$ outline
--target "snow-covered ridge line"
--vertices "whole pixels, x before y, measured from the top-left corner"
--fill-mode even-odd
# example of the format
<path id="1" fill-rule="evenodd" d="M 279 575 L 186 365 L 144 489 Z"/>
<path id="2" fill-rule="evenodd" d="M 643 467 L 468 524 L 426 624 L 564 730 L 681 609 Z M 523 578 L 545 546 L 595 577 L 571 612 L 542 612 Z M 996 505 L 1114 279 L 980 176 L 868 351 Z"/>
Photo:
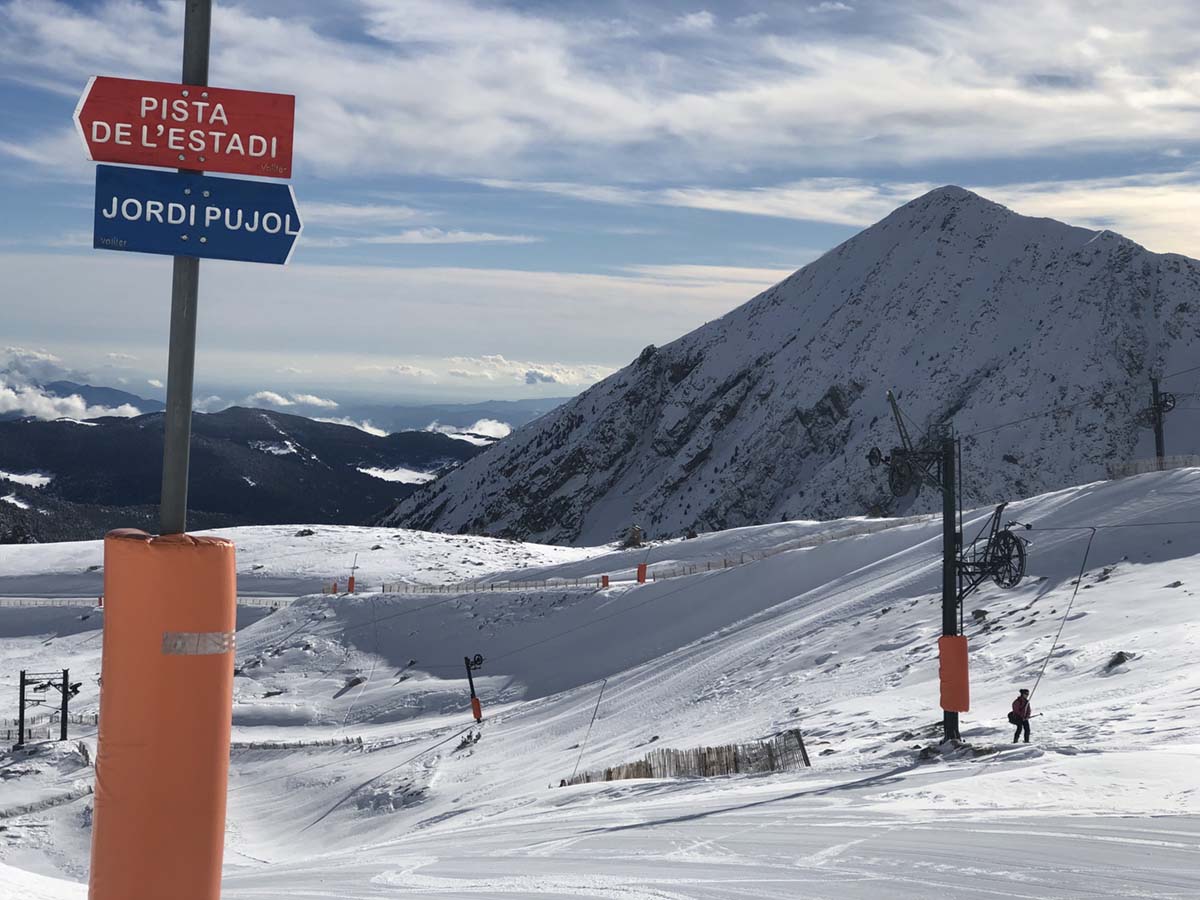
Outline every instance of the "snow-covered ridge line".
<path id="1" fill-rule="evenodd" d="M 408 484 L 424 484 L 437 478 L 437 473 L 421 471 L 409 468 L 399 467 L 385 469 L 377 467 L 358 467 L 357 471 L 375 478 L 386 481 Z"/>
<path id="2" fill-rule="evenodd" d="M 22 474 L 9 472 L 0 470 L 0 480 L 6 480 L 29 487 L 36 488 L 46 487 L 53 479 L 53 476 L 35 472 Z"/>

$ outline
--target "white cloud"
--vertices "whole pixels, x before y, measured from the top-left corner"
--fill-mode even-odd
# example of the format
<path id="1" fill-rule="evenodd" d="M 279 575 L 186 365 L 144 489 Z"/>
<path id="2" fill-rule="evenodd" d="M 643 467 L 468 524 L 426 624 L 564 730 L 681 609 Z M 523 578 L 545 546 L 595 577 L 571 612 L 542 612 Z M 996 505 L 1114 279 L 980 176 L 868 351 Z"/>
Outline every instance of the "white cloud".
<path id="1" fill-rule="evenodd" d="M 465 430 L 474 433 L 497 438 L 498 439 L 506 437 L 513 431 L 509 424 L 493 419 L 480 419 Z"/>
<path id="2" fill-rule="evenodd" d="M 853 8 L 847 4 L 836 0 L 822 0 L 824 1 L 814 5 L 807 6 L 807 10 L 811 13 L 853 12 Z"/>
<path id="3" fill-rule="evenodd" d="M 710 188 L 671 188 L 649 189 L 575 184 L 560 182 L 519 182 L 490 178 L 481 182 L 487 186 L 502 189 L 536 191 L 614 205 L 661 205 L 822 222 L 843 225 L 863 225 L 877 220 L 898 206 L 937 185 L 919 182 L 881 183 L 846 177 L 818 177 L 765 186 L 734 189 Z"/>
<path id="4" fill-rule="evenodd" d="M 712 30 L 716 21 L 715 16 L 706 9 L 679 16 L 672 24 L 670 30 L 681 32 L 706 32 Z"/>
<path id="5" fill-rule="evenodd" d="M 477 378 L 491 381 L 500 378 L 514 379 L 528 384 L 549 383 L 567 385 L 589 385 L 611 373 L 613 368 L 594 365 L 572 365 L 560 363 L 539 363 L 510 360 L 501 355 L 487 355 L 479 357 L 450 357 L 446 362 L 452 365 L 447 374 L 460 378 Z"/>
<path id="6" fill-rule="evenodd" d="M 94 165 L 85 156 L 74 126 L 58 128 L 50 132 L 20 141 L 0 139 L 0 157 L 7 157 L 12 161 L 24 163 L 37 170 L 41 179 L 77 183 L 86 183 L 94 178 Z M 5 46 L 0 36 L 0 54 Z"/>
<path id="7" fill-rule="evenodd" d="M 449 244 L 472 243 L 500 243 L 523 244 L 540 242 L 541 238 L 525 235 L 510 235 L 454 230 L 447 230 L 432 228 L 411 229 L 400 233 L 372 235 L 359 239 L 361 243 L 372 244 Z"/>
<path id="8" fill-rule="evenodd" d="M 59 357 L 44 349 L 34 349 L 17 346 L 8 346 L 3 349 L 4 357 L 0 366 L 0 372 L 22 383 L 29 382 L 45 382 L 64 378 L 73 374 Z"/>
<path id="9" fill-rule="evenodd" d="M 541 238 L 527 235 L 513 234 L 500 234 L 459 230 L 444 230 L 433 226 L 399 232 L 349 236 L 338 235 L 324 238 L 305 238 L 305 245 L 310 248 L 339 249 L 356 245 L 419 245 L 484 243 L 529 244 L 541 242 Z"/>
<path id="10" fill-rule="evenodd" d="M 0 376 L 0 413 L 15 413 L 43 420 L 66 418 L 85 420 L 104 416 L 131 417 L 141 415 L 140 409 L 128 404 L 112 407 L 90 405 L 79 395 L 64 397 L 50 395 L 37 386 L 13 381 L 11 376 Z"/>
<path id="11" fill-rule="evenodd" d="M 272 391 L 259 391 L 246 397 L 242 402 L 244 405 L 251 406 L 262 404 L 266 404 L 278 407 L 288 407 L 293 405 L 293 402 L 279 393 Z"/>
<path id="12" fill-rule="evenodd" d="M 165 387 L 164 383 L 160 380 L 155 378 L 147 379 L 147 384 L 152 387 L 159 389 L 163 389 Z"/>
<path id="13" fill-rule="evenodd" d="M 654 278 L 663 283 L 681 286 L 718 283 L 744 286 L 748 299 L 751 294 L 761 291 L 763 287 L 775 284 L 793 274 L 794 269 L 781 269 L 723 266 L 695 265 L 629 265 L 625 270 L 642 277 Z"/>
<path id="14" fill-rule="evenodd" d="M 430 423 L 424 430 L 443 434 L 455 439 L 482 446 L 508 436 L 512 431 L 511 425 L 497 420 L 487 418 L 478 420 L 470 426 L 462 427 L 441 424 L 436 421 Z"/>
<path id="15" fill-rule="evenodd" d="M 355 428 L 369 434 L 379 437 L 384 437 L 389 433 L 385 430 L 373 425 L 369 420 L 354 420 L 344 417 L 316 417 L 315 421 L 341 425 Z"/>
<path id="16" fill-rule="evenodd" d="M 480 178 L 478 184 L 498 189 L 540 191 L 586 201 L 619 205 L 632 205 L 657 202 L 658 191 L 646 189 L 639 189 L 617 186 L 556 181 L 519 181 L 510 179 L 490 178 Z"/>
<path id="17" fill-rule="evenodd" d="M 375 37 L 398 45 L 427 43 L 447 47 L 458 46 L 474 49 L 493 46 L 504 49 L 513 47 L 532 48 L 541 45 L 560 45 L 573 37 L 564 27 L 549 20 L 494 6 L 487 6 L 462 0 L 417 0 L 398 4 L 390 0 L 364 0 L 371 32 Z"/>
<path id="18" fill-rule="evenodd" d="M 760 24 L 768 18 L 767 14 L 763 12 L 756 12 L 736 17 L 734 20 L 734 26 L 741 28 L 752 28 Z"/>
<path id="19" fill-rule="evenodd" d="M 1051 182 L 1038 182 L 972 187 L 979 193 L 1024 214 L 1051 217 L 1079 226 L 1116 231 L 1158 252 L 1177 252 L 1200 259 L 1200 220 L 1195 213 L 1200 207 L 1200 169 L 1177 172 Z"/>
<path id="20" fill-rule="evenodd" d="M 394 363 L 392 364 L 370 364 L 358 365 L 353 368 L 358 372 L 390 375 L 404 378 L 423 379 L 435 379 L 435 373 L 428 368 L 404 363 Z"/>
<path id="21" fill-rule="evenodd" d="M 320 375 L 272 389 L 314 389 L 323 396 L 363 379 L 358 367 L 408 365 L 425 372 L 398 371 L 394 377 L 445 386 L 445 394 L 469 395 L 484 383 L 496 398 L 527 396 L 537 392 L 524 384 L 525 372 L 555 363 L 571 368 L 596 367 L 584 375 L 593 380 L 628 362 L 647 343 L 661 344 L 723 314 L 779 280 L 770 270 L 757 279 L 750 272 L 713 267 L 702 277 L 684 277 L 669 268 L 590 273 L 496 268 L 358 266 L 297 264 L 285 269 L 214 263 L 204 272 L 204 328 L 223 338 L 206 348 L 203 369 L 242 384 L 272 384 L 280 368 L 296 362 Z M 158 348 L 168 325 L 168 311 L 145 312 L 161 292 L 163 260 L 128 253 L 115 263 L 112 254 L 0 254 L 6 290 L 30 301 L 5 312 L 6 333 L 39 337 L 54 323 L 72 321 L 84 333 L 117 328 L 130 348 Z M 511 364 L 500 372 L 471 363 L 501 347 Z M 94 301 L 82 312 L 74 298 L 86 292 Z M 809 250 L 798 250 L 796 266 L 815 258 Z M 449 376 L 452 368 L 480 381 Z M 284 315 L 280 310 L 303 310 L 304 315 Z M 562 355 L 548 361 L 547 347 Z"/>
<path id="22" fill-rule="evenodd" d="M 330 409 L 338 407 L 339 404 L 335 401 L 317 396 L 312 394 L 300 393 L 300 394 L 290 394 L 291 399 L 295 404 Z"/>
<path id="23" fill-rule="evenodd" d="M 305 224 L 330 227 L 355 227 L 389 225 L 407 222 L 423 217 L 426 213 L 408 206 L 381 204 L 355 204 L 328 202 L 305 201 L 302 208 Z"/>
<path id="24" fill-rule="evenodd" d="M 193 401 L 193 410 L 199 412 L 214 412 L 226 406 L 222 401 L 222 397 L 215 395 L 211 395 L 202 399 Z"/>
<path id="25" fill-rule="evenodd" d="M 1200 218 L 1194 214 L 1200 206 L 1200 166 L 1166 172 L 1141 173 L 1115 177 L 1008 183 L 965 183 L 965 187 L 1027 215 L 1047 216 L 1080 226 L 1115 230 L 1157 252 L 1178 252 L 1200 259 Z M 845 177 L 825 177 L 738 189 L 683 188 L 650 190 L 646 189 L 603 188 L 551 182 L 489 182 L 492 187 L 539 191 L 621 205 L 649 204 L 675 206 L 859 227 L 871 225 L 907 201 L 940 185 L 927 182 L 887 182 Z M 629 271 L 669 278 L 679 277 L 688 266 L 637 266 Z M 733 267 L 711 267 L 710 274 L 737 272 Z M 755 280 L 754 270 L 744 269 Z"/>
<path id="26" fill-rule="evenodd" d="M 296 147 L 301 162 L 322 176 L 349 171 L 377 176 L 402 172 L 458 175 L 574 171 L 651 173 L 728 172 L 731 166 L 794 164 L 798 154 L 810 165 L 973 159 L 1063 149 L 1159 149 L 1192 141 L 1198 124 L 1193 43 L 1200 7 L 1184 0 L 1164 0 L 1151 6 L 1131 0 L 1042 2 L 907 4 L 890 9 L 885 26 L 852 32 L 793 27 L 769 35 L 715 27 L 715 17 L 703 9 L 678 19 L 658 13 L 657 24 L 686 23 L 705 49 L 663 46 L 570 4 L 526 12 L 462 0 L 366 0 L 357 6 L 369 42 L 327 26 L 319 6 L 290 18 L 257 13 L 252 7 L 219 4 L 214 13 L 214 78 L 293 92 L 300 98 Z M 78 82 L 99 70 L 167 80 L 176 76 L 167 55 L 143 53 L 145 47 L 179 45 L 178 5 L 107 0 L 78 7 L 46 0 L 22 0 L 2 6 L 6 25 L 0 40 L 8 77 L 24 84 Z M 0 151 L 50 177 L 91 178 L 75 137 L 65 126 L 45 135 L 8 137 Z M 849 3 L 823 2 L 806 5 L 817 12 L 845 13 Z"/>
<path id="27" fill-rule="evenodd" d="M 252 406 L 264 404 L 281 408 L 291 407 L 298 405 L 332 409 L 338 406 L 338 402 L 307 393 L 292 393 L 286 396 L 274 391 L 264 390 L 253 393 L 242 400 L 243 405 Z"/>
<path id="28" fill-rule="evenodd" d="M 108 352 L 104 356 L 115 363 L 131 362 L 139 360 L 137 356 L 128 353 L 118 352 Z"/>

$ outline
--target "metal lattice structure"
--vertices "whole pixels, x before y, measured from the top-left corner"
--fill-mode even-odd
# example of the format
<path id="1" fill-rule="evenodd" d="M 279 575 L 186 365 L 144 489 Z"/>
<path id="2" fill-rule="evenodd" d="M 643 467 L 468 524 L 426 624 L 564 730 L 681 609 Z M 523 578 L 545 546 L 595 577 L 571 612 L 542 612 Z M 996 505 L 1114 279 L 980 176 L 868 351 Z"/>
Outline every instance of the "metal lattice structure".
<path id="1" fill-rule="evenodd" d="M 888 390 L 887 398 L 892 410 L 901 443 L 892 449 L 885 457 L 877 446 L 868 453 L 868 462 L 873 467 L 887 464 L 889 489 L 895 497 L 916 496 L 923 484 L 941 492 L 942 486 L 939 468 L 940 455 L 933 434 L 925 436 L 917 443 L 912 440 L 893 392 Z"/>
<path id="2" fill-rule="evenodd" d="M 1006 504 L 1001 502 L 970 544 L 962 545 L 960 524 L 959 550 L 957 558 L 958 596 L 959 605 L 985 581 L 991 578 L 1000 588 L 1009 589 L 1016 587 L 1024 576 L 1026 568 L 1026 541 L 1012 532 L 1010 527 L 1001 527 L 1001 520 Z M 874 468 L 887 464 L 889 489 L 895 497 L 916 496 L 923 484 L 940 492 L 944 491 L 939 444 L 951 435 L 947 425 L 936 425 L 916 442 L 911 436 L 894 394 L 890 389 L 886 395 L 895 420 L 900 442 L 886 457 L 876 446 L 868 453 L 868 463 Z"/>
<path id="3" fill-rule="evenodd" d="M 959 597 L 960 603 L 990 577 L 998 586 L 1005 589 L 1015 588 L 1024 576 L 1026 568 L 1026 541 L 1011 531 L 1011 525 L 1001 528 L 1001 518 L 1007 503 L 1000 503 L 971 543 L 960 550 L 958 561 Z"/>

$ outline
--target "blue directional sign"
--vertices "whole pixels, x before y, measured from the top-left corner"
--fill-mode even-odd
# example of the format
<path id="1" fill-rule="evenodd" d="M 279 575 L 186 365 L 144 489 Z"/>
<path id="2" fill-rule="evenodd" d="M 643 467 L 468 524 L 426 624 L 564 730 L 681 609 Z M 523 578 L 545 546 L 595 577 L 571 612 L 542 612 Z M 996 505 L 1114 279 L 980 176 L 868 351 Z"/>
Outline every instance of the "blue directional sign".
<path id="1" fill-rule="evenodd" d="M 104 249 L 278 264 L 287 264 L 303 226 L 290 185 L 117 166 L 99 165 L 97 169 L 93 247 Z"/>

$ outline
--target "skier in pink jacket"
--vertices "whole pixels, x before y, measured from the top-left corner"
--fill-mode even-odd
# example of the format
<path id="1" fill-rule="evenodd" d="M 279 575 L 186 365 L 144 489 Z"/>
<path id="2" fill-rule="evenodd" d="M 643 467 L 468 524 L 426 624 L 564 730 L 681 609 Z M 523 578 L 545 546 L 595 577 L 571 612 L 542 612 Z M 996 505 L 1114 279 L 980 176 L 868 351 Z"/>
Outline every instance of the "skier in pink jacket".
<path id="1" fill-rule="evenodd" d="M 1016 726 L 1013 742 L 1016 743 L 1020 740 L 1022 732 L 1024 733 L 1024 742 L 1029 743 L 1030 731 L 1029 719 L 1033 716 L 1029 696 L 1029 689 L 1020 689 L 1018 698 L 1013 701 L 1011 713 L 1009 717 L 1011 723 Z"/>

